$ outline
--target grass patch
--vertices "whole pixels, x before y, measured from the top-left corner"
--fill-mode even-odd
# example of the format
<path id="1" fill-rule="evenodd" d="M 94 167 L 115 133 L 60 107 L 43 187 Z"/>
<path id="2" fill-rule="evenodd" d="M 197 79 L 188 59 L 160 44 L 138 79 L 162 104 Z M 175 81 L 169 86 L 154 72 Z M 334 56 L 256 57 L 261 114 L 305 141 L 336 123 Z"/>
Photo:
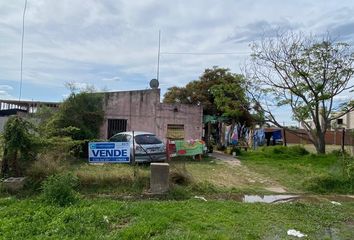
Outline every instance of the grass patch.
<path id="1" fill-rule="evenodd" d="M 134 167 L 129 165 L 121 164 L 115 164 L 93 165 L 85 163 L 76 166 L 78 167 L 72 171 L 78 178 L 80 191 L 84 193 L 141 193 L 145 189 L 149 188 L 149 181 L 150 169 L 148 165 L 141 165 L 137 166 L 137 170 L 138 174 L 134 178 Z"/>
<path id="2" fill-rule="evenodd" d="M 306 191 L 320 193 L 354 193 L 352 186 L 354 186 L 354 181 L 343 174 L 342 162 L 342 157 L 335 153 L 323 155 L 310 154 L 303 148 L 299 146 L 284 147 L 282 146 L 276 146 L 274 147 L 265 147 L 255 151 L 245 153 L 242 157 L 240 157 L 243 163 L 252 170 L 263 174 L 272 178 L 288 188 L 288 190 L 296 192 Z"/>
<path id="3" fill-rule="evenodd" d="M 285 234 L 288 229 L 294 228 L 309 235 L 307 239 L 326 239 L 334 236 L 340 239 L 350 239 L 353 235 L 354 203 L 344 203 L 340 207 L 329 203 L 311 204 L 302 203 L 284 204 L 246 204 L 229 201 L 210 201 L 206 202 L 196 199 L 185 201 L 148 201 L 128 202 L 108 200 L 83 200 L 75 205 L 64 207 L 43 204 L 38 199 L 17 200 L 13 198 L 2 198 L 0 202 L 0 239 L 7 239 L 142 239 L 293 239 Z"/>

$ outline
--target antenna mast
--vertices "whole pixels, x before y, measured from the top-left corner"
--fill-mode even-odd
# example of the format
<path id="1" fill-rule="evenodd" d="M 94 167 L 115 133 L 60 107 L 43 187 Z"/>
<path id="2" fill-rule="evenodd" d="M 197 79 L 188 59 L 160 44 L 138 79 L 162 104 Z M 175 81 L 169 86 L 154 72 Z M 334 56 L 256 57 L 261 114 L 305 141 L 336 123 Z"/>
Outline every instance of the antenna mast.
<path id="1" fill-rule="evenodd" d="M 158 48 L 157 63 L 157 75 L 156 79 L 159 80 L 159 69 L 160 65 L 159 67 L 160 63 L 160 54 L 161 38 L 161 30 L 159 30 L 159 37 Z"/>

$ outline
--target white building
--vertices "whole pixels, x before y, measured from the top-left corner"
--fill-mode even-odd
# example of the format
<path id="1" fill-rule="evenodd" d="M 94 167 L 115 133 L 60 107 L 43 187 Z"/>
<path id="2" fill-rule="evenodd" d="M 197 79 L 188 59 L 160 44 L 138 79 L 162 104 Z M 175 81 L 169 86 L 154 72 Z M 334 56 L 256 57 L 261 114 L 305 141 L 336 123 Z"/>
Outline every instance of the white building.
<path id="1" fill-rule="evenodd" d="M 347 113 L 339 118 L 332 121 L 328 129 L 329 130 L 334 130 L 340 128 L 350 129 L 354 129 L 354 110 L 352 111 Z M 306 121 L 312 128 L 314 128 L 314 124 L 311 119 Z M 301 126 L 300 125 L 300 129 L 302 129 L 305 127 Z"/>
<path id="2" fill-rule="evenodd" d="M 331 127 L 333 128 L 338 127 L 342 128 L 343 127 L 347 129 L 354 129 L 354 109 L 353 111 L 349 112 L 341 117 L 335 120 L 331 123 Z"/>

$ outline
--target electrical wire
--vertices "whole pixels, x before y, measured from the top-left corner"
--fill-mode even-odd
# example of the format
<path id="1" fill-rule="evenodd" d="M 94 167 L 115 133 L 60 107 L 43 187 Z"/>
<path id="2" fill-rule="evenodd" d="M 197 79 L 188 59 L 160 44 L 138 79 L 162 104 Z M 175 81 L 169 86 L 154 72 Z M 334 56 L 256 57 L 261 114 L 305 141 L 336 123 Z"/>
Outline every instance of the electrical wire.
<path id="1" fill-rule="evenodd" d="M 20 83 L 19 98 L 19 102 L 21 99 L 22 95 L 22 91 L 23 73 L 23 58 L 24 44 L 24 40 L 25 22 L 25 15 L 27 7 L 27 0 L 25 0 L 24 11 L 23 9 L 22 24 L 22 34 L 21 51 L 21 58 L 20 75 Z"/>

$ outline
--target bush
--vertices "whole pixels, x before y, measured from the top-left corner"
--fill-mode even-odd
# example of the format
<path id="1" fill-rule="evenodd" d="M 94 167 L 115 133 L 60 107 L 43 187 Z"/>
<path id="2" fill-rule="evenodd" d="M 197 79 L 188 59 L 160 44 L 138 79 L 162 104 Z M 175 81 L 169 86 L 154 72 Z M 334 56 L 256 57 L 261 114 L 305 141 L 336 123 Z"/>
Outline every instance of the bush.
<path id="1" fill-rule="evenodd" d="M 309 154 L 309 153 L 304 147 L 298 145 L 294 146 L 288 147 L 288 152 L 291 154 L 293 154 L 297 156 L 304 156 Z"/>
<path id="2" fill-rule="evenodd" d="M 191 194 L 186 188 L 178 185 L 176 185 L 172 187 L 168 192 L 167 198 L 175 200 L 185 200 L 191 198 L 192 195 Z"/>
<path id="3" fill-rule="evenodd" d="M 182 167 L 179 167 L 175 166 L 170 172 L 170 182 L 173 184 L 184 185 L 188 185 L 193 182 L 193 178 L 192 176 L 187 170 L 185 166 L 185 164 L 184 163 Z"/>
<path id="4" fill-rule="evenodd" d="M 321 175 L 323 176 L 319 176 L 311 178 L 305 181 L 304 182 L 303 184 L 306 190 L 313 192 L 320 193 L 341 193 L 345 194 L 349 193 L 353 193 L 353 184 L 354 184 L 353 180 L 349 179 L 345 179 L 341 177 L 337 176 L 327 175 Z"/>
<path id="5" fill-rule="evenodd" d="M 190 184 L 192 185 L 188 186 L 188 189 L 192 192 L 200 194 L 211 194 L 218 193 L 218 188 L 214 185 L 209 182 L 198 182 L 200 183 Z"/>
<path id="6" fill-rule="evenodd" d="M 262 147 L 259 152 L 262 155 L 267 158 L 284 160 L 288 159 L 292 159 L 302 157 L 306 155 L 309 155 L 309 153 L 304 147 L 297 145 L 296 146 L 292 146 L 288 147 L 284 146 L 274 146 Z"/>
<path id="7" fill-rule="evenodd" d="M 47 178 L 47 180 L 43 182 L 42 189 L 43 198 L 46 203 L 62 206 L 66 206 L 75 203 L 78 199 L 77 193 L 75 189 L 77 185 L 77 178 L 70 174 L 56 174 L 58 175 L 53 175 Z"/>
<path id="8" fill-rule="evenodd" d="M 47 152 L 51 154 L 66 160 L 72 160 L 75 158 L 81 157 L 83 149 L 84 144 L 85 146 L 85 141 L 79 140 L 74 140 L 69 137 L 50 137 L 52 138 L 42 139 L 41 144 L 40 142 L 42 151 Z"/>
<path id="9" fill-rule="evenodd" d="M 68 162 L 60 155 L 64 155 L 67 153 L 54 152 L 50 152 L 52 153 L 42 153 L 37 156 L 37 160 L 32 163 L 32 164 L 27 171 L 27 175 L 31 178 L 30 179 L 36 183 L 39 183 L 46 179 L 48 176 L 56 174 L 62 172 L 67 169 L 68 169 Z"/>
<path id="10" fill-rule="evenodd" d="M 217 150 L 219 151 L 223 151 L 227 148 L 223 145 L 219 144 L 217 146 Z"/>
<path id="11" fill-rule="evenodd" d="M 100 127 L 104 119 L 104 112 L 102 108 L 103 104 L 103 94 L 98 93 L 94 93 L 90 90 L 77 93 L 72 92 L 63 102 L 60 106 L 58 110 L 53 117 L 48 123 L 53 130 L 53 134 L 56 136 L 68 136 L 75 140 L 94 139 L 98 137 L 99 133 Z"/>
<path id="12" fill-rule="evenodd" d="M 16 177 L 23 176 L 23 170 L 27 167 L 31 160 L 35 160 L 36 150 L 35 143 L 37 140 L 34 130 L 34 125 L 30 122 L 25 119 L 18 116 L 14 116 L 9 118 L 4 127 L 3 140 L 3 147 L 4 152 L 2 161 L 1 172 L 2 177 L 9 177 L 13 176 Z"/>

